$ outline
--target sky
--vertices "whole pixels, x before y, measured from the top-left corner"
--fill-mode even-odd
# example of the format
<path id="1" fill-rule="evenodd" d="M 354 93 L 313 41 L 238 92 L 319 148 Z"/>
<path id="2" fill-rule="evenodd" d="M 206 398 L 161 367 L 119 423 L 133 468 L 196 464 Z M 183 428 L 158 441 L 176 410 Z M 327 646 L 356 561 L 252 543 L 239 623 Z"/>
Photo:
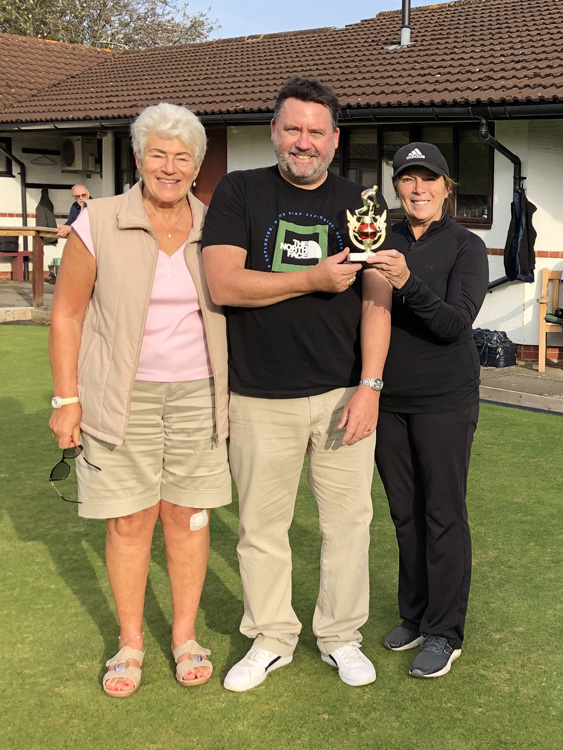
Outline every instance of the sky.
<path id="1" fill-rule="evenodd" d="M 210 9 L 209 19 L 217 19 L 221 27 L 212 32 L 211 38 L 223 38 L 333 26 L 341 27 L 374 17 L 381 11 L 401 10 L 403 0 L 353 0 L 348 4 L 345 0 L 189 0 L 189 12 L 193 13 Z M 441 4 L 449 0 L 411 0 L 411 7 Z"/>

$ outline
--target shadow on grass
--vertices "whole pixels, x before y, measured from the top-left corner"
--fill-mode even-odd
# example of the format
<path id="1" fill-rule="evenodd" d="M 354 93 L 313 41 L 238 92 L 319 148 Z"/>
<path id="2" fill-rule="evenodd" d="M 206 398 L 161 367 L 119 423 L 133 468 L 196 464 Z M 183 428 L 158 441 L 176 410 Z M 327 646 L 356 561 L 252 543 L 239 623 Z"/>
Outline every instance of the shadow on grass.
<path id="1" fill-rule="evenodd" d="M 13 451 L 2 451 L 2 473 L 6 478 L 2 508 L 9 519 L 20 543 L 40 543 L 47 551 L 60 578 L 98 630 L 103 641 L 99 678 L 105 673 L 105 661 L 116 652 L 119 628 L 105 571 L 105 522 L 78 517 L 75 505 L 62 501 L 50 485 L 48 479 L 50 471 L 61 455 L 48 430 L 48 412 L 25 414 L 21 401 L 11 398 L 0 398 L 0 414 L 10 414 L 10 441 Z M 245 650 L 244 637 L 237 632 L 243 607 L 241 600 L 227 588 L 217 575 L 209 569 L 201 603 L 201 611 L 209 630 L 233 636 L 233 653 L 235 657 Z M 167 577 L 166 559 L 160 524 L 157 523 L 153 540 L 151 562 L 145 598 L 144 625 L 174 669 L 171 651 L 171 619 L 162 604 L 161 587 L 154 577 L 156 564 Z M 212 546 L 238 575 L 236 552 L 237 535 L 221 520 L 215 510 L 212 515 Z M 59 488 L 68 499 L 77 498 L 74 471 L 71 461 L 71 474 Z M 165 596 L 170 601 L 169 587 Z"/>
<path id="2" fill-rule="evenodd" d="M 94 624 L 103 641 L 103 653 L 100 657 L 100 680 L 105 670 L 104 661 L 116 652 L 119 629 L 105 571 L 105 523 L 79 518 L 75 506 L 63 502 L 49 485 L 48 478 L 51 468 L 60 459 L 60 453 L 48 430 L 48 411 L 26 414 L 20 399 L 0 398 L 0 414 L 10 415 L 10 440 L 13 450 L 2 452 L 2 461 L 7 482 L 3 505 L 20 542 L 40 543 L 47 550 L 59 577 Z M 238 539 L 238 506 L 235 501 L 231 506 L 211 513 L 211 544 L 216 562 L 209 567 L 202 596 L 199 616 L 209 633 L 217 633 L 229 639 L 229 651 L 225 658 L 227 669 L 243 656 L 251 642 L 238 631 L 243 609 L 236 547 Z M 317 656 L 316 638 L 312 632 L 312 617 L 318 593 L 321 538 L 318 525 L 318 509 L 308 490 L 304 473 L 299 490 L 290 537 L 294 563 L 293 606 L 303 625 L 299 647 Z M 153 541 L 151 565 L 145 599 L 145 630 L 152 636 L 174 671 L 170 645 L 171 618 L 168 586 L 164 595 L 160 572 L 167 577 L 165 552 L 160 527 L 157 523 Z M 68 499 L 77 497 L 73 469 L 71 475 L 60 488 Z"/>
<path id="3" fill-rule="evenodd" d="M 8 464 L 6 473 L 10 480 L 10 491 L 5 493 L 3 508 L 8 515 L 19 539 L 23 542 L 39 542 L 47 549 L 60 577 L 95 624 L 104 640 L 104 651 L 109 653 L 116 644 L 118 629 L 116 618 L 99 584 L 98 573 L 88 554 L 89 549 L 102 561 L 104 561 L 105 525 L 88 523 L 76 515 L 76 506 L 64 503 L 50 486 L 48 479 L 51 468 L 60 458 L 60 451 L 55 448 L 47 426 L 47 415 L 43 413 L 25 414 L 20 401 L 4 397 L 0 402 L 0 413 L 11 415 L 12 425 L 10 431 L 12 445 L 29 446 L 26 451 L 19 450 L 17 456 L 4 454 L 3 461 Z M 63 494 L 71 499 L 77 496 L 74 481 L 66 481 Z M 35 446 L 30 437 L 35 439 Z"/>

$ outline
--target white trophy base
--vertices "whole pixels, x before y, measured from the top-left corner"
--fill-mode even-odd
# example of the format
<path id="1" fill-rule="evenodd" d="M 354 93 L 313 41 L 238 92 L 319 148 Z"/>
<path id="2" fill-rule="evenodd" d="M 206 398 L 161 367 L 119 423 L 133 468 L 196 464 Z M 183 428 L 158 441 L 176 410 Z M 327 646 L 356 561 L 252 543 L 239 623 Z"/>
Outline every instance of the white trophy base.
<path id="1" fill-rule="evenodd" d="M 366 261 L 370 257 L 375 256 L 375 253 L 371 251 L 366 251 L 364 252 L 350 252 L 347 258 L 347 261 L 352 262 L 362 262 Z"/>

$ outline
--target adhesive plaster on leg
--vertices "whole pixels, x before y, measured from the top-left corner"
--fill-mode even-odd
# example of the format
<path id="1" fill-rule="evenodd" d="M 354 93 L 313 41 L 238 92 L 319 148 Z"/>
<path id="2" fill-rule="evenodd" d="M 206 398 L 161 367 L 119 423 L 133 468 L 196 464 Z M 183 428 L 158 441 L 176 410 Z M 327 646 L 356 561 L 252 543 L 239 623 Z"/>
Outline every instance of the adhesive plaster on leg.
<path id="1" fill-rule="evenodd" d="M 190 531 L 197 531 L 203 528 L 207 525 L 208 521 L 208 513 L 206 509 L 204 509 L 199 512 L 193 514 L 190 518 Z"/>

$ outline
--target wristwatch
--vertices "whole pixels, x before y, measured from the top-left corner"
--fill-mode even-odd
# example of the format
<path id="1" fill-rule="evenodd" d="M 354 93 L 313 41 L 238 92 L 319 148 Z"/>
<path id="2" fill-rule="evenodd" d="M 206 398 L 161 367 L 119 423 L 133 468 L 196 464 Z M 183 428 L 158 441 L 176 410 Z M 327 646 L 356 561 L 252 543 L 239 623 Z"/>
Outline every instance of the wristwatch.
<path id="1" fill-rule="evenodd" d="M 77 403 L 80 401 L 78 396 L 67 398 L 61 398 L 57 396 L 54 396 L 51 401 L 52 409 L 58 409 L 65 405 L 73 403 Z"/>
<path id="2" fill-rule="evenodd" d="M 359 380 L 359 385 L 364 385 L 369 387 L 373 390 L 377 392 L 381 391 L 383 388 L 383 380 L 380 378 L 367 378 Z"/>

